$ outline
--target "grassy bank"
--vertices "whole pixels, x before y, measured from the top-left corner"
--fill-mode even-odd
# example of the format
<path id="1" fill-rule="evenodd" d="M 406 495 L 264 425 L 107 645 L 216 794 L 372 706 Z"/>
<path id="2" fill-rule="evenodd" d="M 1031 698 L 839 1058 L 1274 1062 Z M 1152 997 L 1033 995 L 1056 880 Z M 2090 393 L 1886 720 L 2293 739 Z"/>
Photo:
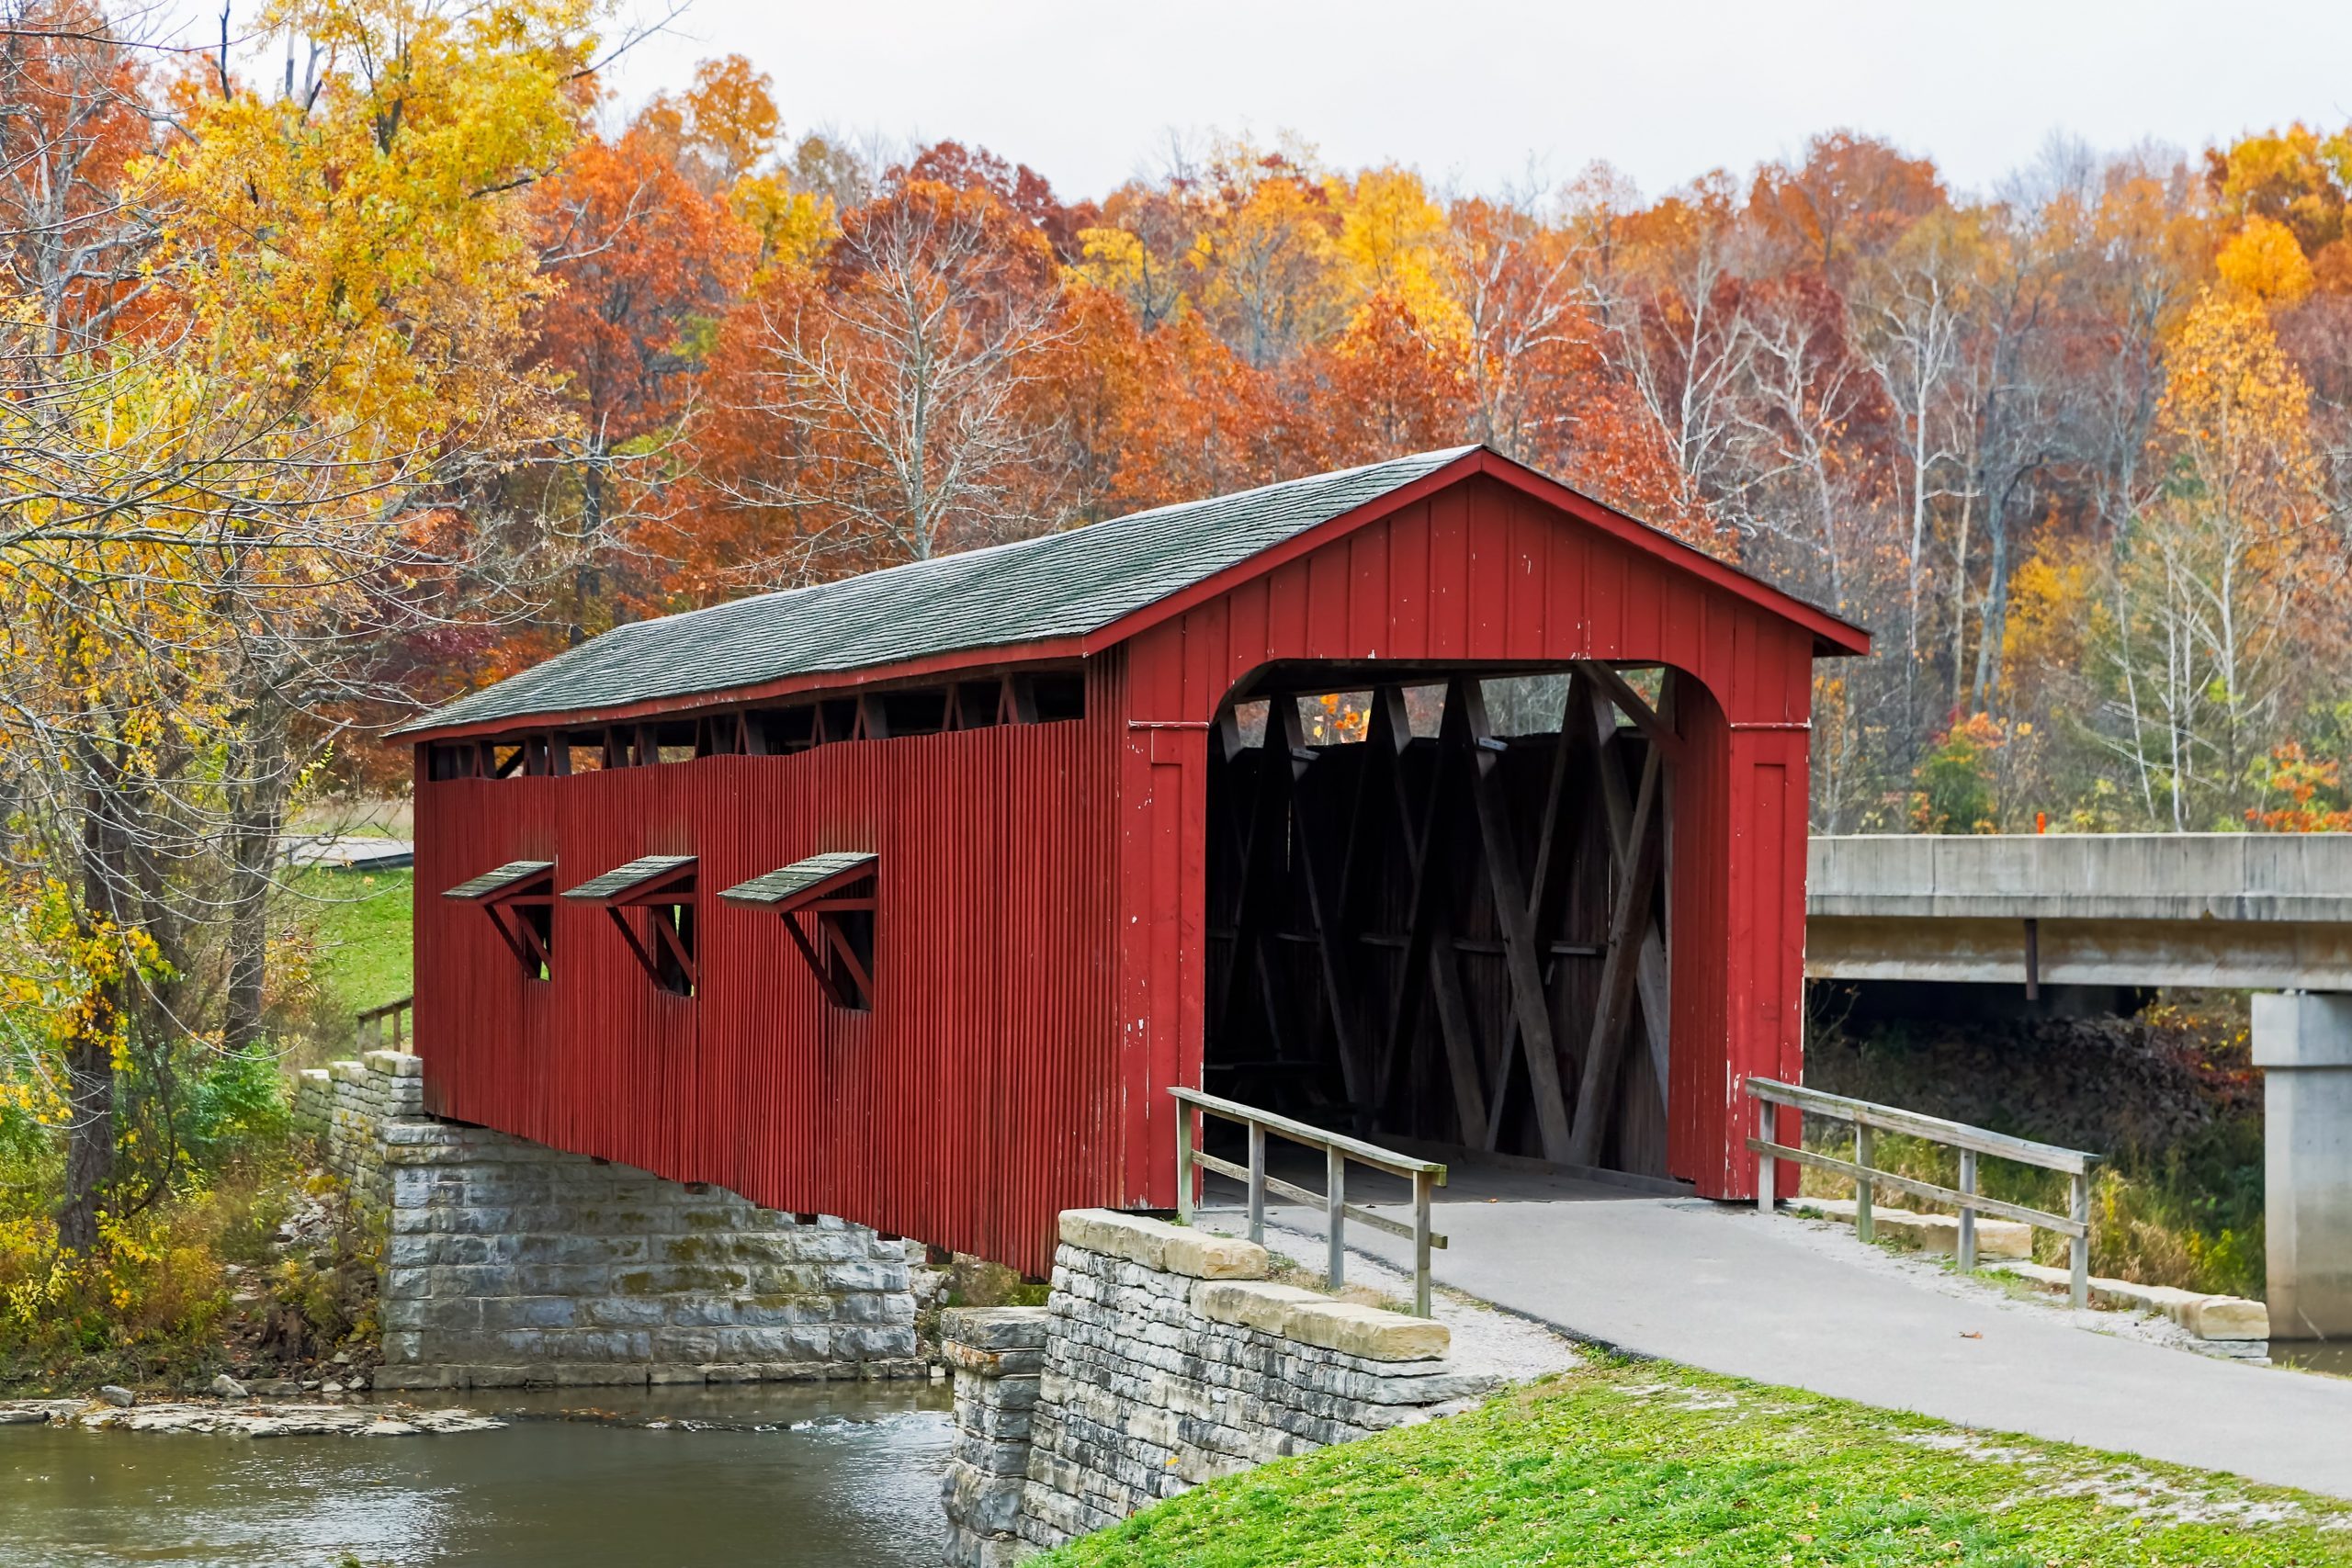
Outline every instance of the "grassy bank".
<path id="1" fill-rule="evenodd" d="M 378 872 L 313 871 L 299 874 L 288 890 L 297 919 L 311 932 L 318 984 L 331 1007 L 344 1017 L 412 993 L 413 985 L 412 940 L 413 874 L 408 868 Z"/>
<path id="2" fill-rule="evenodd" d="M 1041 1561 L 1054 1568 L 1242 1568 L 1428 1562 L 1600 1568 L 1660 1563 L 1838 1565 L 1966 1563 L 1974 1568 L 2352 1564 L 2352 1506 L 2037 1440 L 1977 1434 L 1931 1421 L 1652 1363 L 1602 1364 L 1503 1397 L 1473 1413 L 1266 1467 L 1196 1490 Z"/>

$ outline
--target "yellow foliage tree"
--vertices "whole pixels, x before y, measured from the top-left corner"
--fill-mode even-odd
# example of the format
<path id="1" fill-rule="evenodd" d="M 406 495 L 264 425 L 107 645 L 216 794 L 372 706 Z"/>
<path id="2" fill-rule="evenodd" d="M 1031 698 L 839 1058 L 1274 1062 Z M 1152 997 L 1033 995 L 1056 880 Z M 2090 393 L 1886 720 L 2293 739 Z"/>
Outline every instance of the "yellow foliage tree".
<path id="1" fill-rule="evenodd" d="M 1351 184 L 1334 175 L 1324 184 L 1341 217 L 1333 246 L 1358 318 L 1379 297 L 1405 308 L 1422 332 L 1458 346 L 1467 342 L 1471 328 L 1448 276 L 1450 227 L 1446 211 L 1430 199 L 1418 174 L 1392 166 L 1362 172 Z"/>
<path id="2" fill-rule="evenodd" d="M 2138 513 L 2121 544 L 2112 582 L 2108 626 L 2116 703 L 2127 724 L 2125 745 L 2147 807 L 2179 829 L 2241 818 L 2255 789 L 2250 764 L 2268 750 L 2292 688 L 2304 673 L 2321 667 L 2336 620 L 2325 601 L 2338 554 L 2321 528 L 2320 476 L 2310 422 L 2311 390 L 2282 353 L 2262 303 L 2240 291 L 2208 291 L 2187 316 L 2166 356 L 2167 386 L 2157 413 L 2152 454 L 2164 472 L 2163 490 Z"/>
<path id="3" fill-rule="evenodd" d="M 1333 264 L 1340 218 L 1326 186 L 1311 171 L 1311 155 L 1300 149 L 1265 152 L 1244 141 L 1221 146 L 1214 159 L 1189 259 L 1202 280 L 1194 297 L 1229 344 L 1252 366 L 1266 368 L 1284 357 L 1294 347 L 1327 337 L 1347 315 Z"/>
<path id="4" fill-rule="evenodd" d="M 2226 285 L 2261 302 L 2277 305 L 2291 304 L 2311 292 L 2314 282 L 2312 269 L 2291 231 L 2282 224 L 2258 215 L 2251 217 L 2223 245 L 2215 260 L 2215 270 Z"/>
<path id="5" fill-rule="evenodd" d="M 434 488 L 556 431 L 563 417 L 546 378 L 521 371 L 538 260 L 519 193 L 564 157 L 586 103 L 577 83 L 591 56 L 586 0 L 527 0 L 486 9 L 424 0 L 289 0 L 265 14 L 267 27 L 307 39 L 314 73 L 266 93 L 220 72 L 176 84 L 168 119 L 180 130 L 126 169 L 123 205 L 155 216 L 140 270 L 141 311 L 88 351 L 62 359 L 12 337 L 8 357 L 51 364 L 49 396 L 0 401 L 0 443 L 21 455 L 0 540 L 0 788 L 16 803 L 20 830 L 72 891 L 80 944 L 118 950 L 62 1049 L 69 1116 L 61 1241 L 74 1252 L 95 1247 L 115 1171 L 119 1042 L 164 1054 L 190 1045 L 174 998 L 157 986 L 228 912 L 227 987 L 232 1026 L 256 1019 L 267 932 L 263 912 L 282 817 L 324 703 L 348 695 L 356 666 L 421 601 L 420 584 L 450 565 L 427 518 Z M 20 301 L 0 314 L 0 333 L 28 319 Z"/>

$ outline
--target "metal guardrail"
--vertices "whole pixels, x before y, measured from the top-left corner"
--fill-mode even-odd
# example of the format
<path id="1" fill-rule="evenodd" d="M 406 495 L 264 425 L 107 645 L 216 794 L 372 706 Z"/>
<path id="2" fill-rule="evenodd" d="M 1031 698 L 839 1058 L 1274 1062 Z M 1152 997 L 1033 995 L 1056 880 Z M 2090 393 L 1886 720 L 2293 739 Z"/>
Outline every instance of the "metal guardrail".
<path id="1" fill-rule="evenodd" d="M 1758 1205 L 1769 1214 L 1775 1202 L 1775 1159 L 1849 1176 L 1857 1183 L 1857 1234 L 1865 1243 L 1873 1239 L 1872 1186 L 1878 1183 L 1959 1208 L 1958 1266 L 1972 1272 L 1976 1265 L 1975 1216 L 1979 1212 L 2064 1234 L 2071 1237 L 2071 1297 L 2075 1308 L 2088 1304 L 2089 1169 L 2097 1155 L 2014 1137 L 1949 1121 L 1758 1077 L 1749 1077 L 1745 1087 L 1758 1103 L 1758 1134 L 1747 1139 L 1747 1147 L 1759 1156 Z M 2063 1216 L 1986 1197 L 1978 1192 L 1977 1161 L 1981 1155 L 2067 1173 L 2071 1179 L 2071 1215 Z M 1958 1149 L 1960 1156 L 1959 1190 L 1882 1170 L 1871 1164 L 1875 1131 L 1916 1136 Z M 1848 1122 L 1854 1130 L 1855 1159 L 1849 1161 L 1774 1142 L 1771 1108 L 1777 1105 Z"/>
<path id="2" fill-rule="evenodd" d="M 1195 1213 L 1194 1187 L 1198 1172 L 1215 1172 L 1245 1183 L 1250 1240 L 1263 1243 L 1265 1198 L 1269 1191 L 1324 1209 L 1328 1232 L 1327 1284 L 1336 1292 L 1344 1282 L 1344 1224 L 1349 1219 L 1414 1242 L 1414 1314 L 1430 1317 L 1430 1252 L 1447 1246 L 1447 1238 L 1431 1231 L 1432 1190 L 1446 1183 L 1445 1165 L 1414 1158 L 1371 1144 L 1186 1088 L 1169 1090 L 1180 1102 L 1177 1138 L 1179 1215 L 1188 1224 Z M 1409 1225 L 1346 1201 L 1345 1166 L 1351 1160 L 1408 1179 L 1413 1188 L 1413 1219 Z M 1326 1190 L 1318 1193 L 1267 1174 L 1265 1141 L 1268 1134 L 1323 1152 L 1326 1161 Z M 1249 1160 L 1245 1167 L 1204 1152 L 1195 1124 L 1200 1116 L 1214 1116 L 1247 1128 Z"/>
<path id="3" fill-rule="evenodd" d="M 400 998 L 376 1008 L 360 1011 L 355 1015 L 355 1045 L 361 1052 L 385 1048 L 385 1024 L 390 1020 L 391 1042 L 389 1049 L 404 1054 L 413 1054 L 413 995 Z"/>

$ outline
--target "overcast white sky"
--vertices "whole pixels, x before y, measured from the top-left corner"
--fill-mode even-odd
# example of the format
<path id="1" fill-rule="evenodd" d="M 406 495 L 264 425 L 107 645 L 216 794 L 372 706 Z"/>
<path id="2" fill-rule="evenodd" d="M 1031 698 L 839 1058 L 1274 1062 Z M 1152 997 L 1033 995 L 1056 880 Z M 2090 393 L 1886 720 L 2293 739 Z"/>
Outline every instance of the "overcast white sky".
<path id="1" fill-rule="evenodd" d="M 698 57 L 741 51 L 772 75 L 791 134 L 823 126 L 899 140 L 954 137 L 1037 167 L 1064 197 L 1099 196 L 1154 159 L 1169 130 L 1296 131 L 1340 166 L 1399 160 L 1436 181 L 1485 189 L 1519 182 L 1532 164 L 1554 182 L 1606 158 L 1653 195 L 1719 164 L 1743 172 L 1829 128 L 1851 127 L 1933 156 L 1960 189 L 1984 189 L 2061 130 L 2109 150 L 2152 138 L 2192 152 L 2217 139 L 2299 118 L 2339 128 L 2352 118 L 2352 2 L 2276 0 L 2251 20 L 2209 0 L 1775 0 L 1532 4 L 1523 0 L 1376 0 L 1134 5 L 1086 0 L 695 0 L 669 33 L 639 47 L 615 74 L 626 102 L 684 79 Z"/>

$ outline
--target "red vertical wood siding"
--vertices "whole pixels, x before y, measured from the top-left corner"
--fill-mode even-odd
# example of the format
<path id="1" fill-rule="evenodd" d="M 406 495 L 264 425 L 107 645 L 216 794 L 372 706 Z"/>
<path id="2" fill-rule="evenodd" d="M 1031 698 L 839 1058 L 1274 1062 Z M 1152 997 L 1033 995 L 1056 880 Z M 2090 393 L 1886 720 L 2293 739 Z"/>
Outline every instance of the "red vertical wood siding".
<path id="1" fill-rule="evenodd" d="M 417 1032 L 435 1111 L 688 1180 L 709 1180 L 777 1209 L 822 1212 L 1034 1267 L 1048 1254 L 1051 1213 L 1116 1190 L 1124 1168 L 1108 961 L 1108 753 L 1102 724 L 1080 721 L 824 747 L 792 758 L 726 757 L 571 776 L 455 781 L 424 785 L 418 810 Z M 552 980 L 526 980 L 480 910 L 436 896 L 479 869 L 521 854 L 555 860 L 559 889 L 647 852 L 695 853 L 699 994 L 675 998 L 651 986 L 601 909 L 557 902 Z M 868 849 L 879 854 L 875 1010 L 860 1014 L 827 1005 L 775 915 L 720 904 L 718 890 L 813 852 Z"/>
<path id="2" fill-rule="evenodd" d="M 1583 658 L 1664 663 L 1679 671 L 1685 754 L 1675 783 L 1670 1168 L 1713 1196 L 1752 1191 L 1738 1078 L 1749 1071 L 1797 1076 L 1811 636 L 1804 627 L 1496 480 L 1478 476 L 1405 505 L 1152 625 L 1088 660 L 1084 720 L 823 747 L 791 758 L 723 757 L 565 777 L 420 782 L 417 793 L 417 1032 L 437 1111 L 685 1180 L 711 1180 L 775 1208 L 822 1211 L 1043 1272 L 1061 1207 L 1173 1202 L 1171 1084 L 1201 1081 L 1207 725 L 1236 682 L 1272 660 L 1547 662 Z M 559 888 L 653 852 L 697 854 L 700 992 L 682 999 L 651 987 L 601 910 L 558 903 L 553 979 L 526 981 L 480 909 L 442 900 L 439 891 L 510 858 L 554 859 Z M 828 1007 L 772 915 L 720 905 L 718 890 L 806 855 L 849 848 L 880 855 L 875 1009 L 865 1015 Z"/>

